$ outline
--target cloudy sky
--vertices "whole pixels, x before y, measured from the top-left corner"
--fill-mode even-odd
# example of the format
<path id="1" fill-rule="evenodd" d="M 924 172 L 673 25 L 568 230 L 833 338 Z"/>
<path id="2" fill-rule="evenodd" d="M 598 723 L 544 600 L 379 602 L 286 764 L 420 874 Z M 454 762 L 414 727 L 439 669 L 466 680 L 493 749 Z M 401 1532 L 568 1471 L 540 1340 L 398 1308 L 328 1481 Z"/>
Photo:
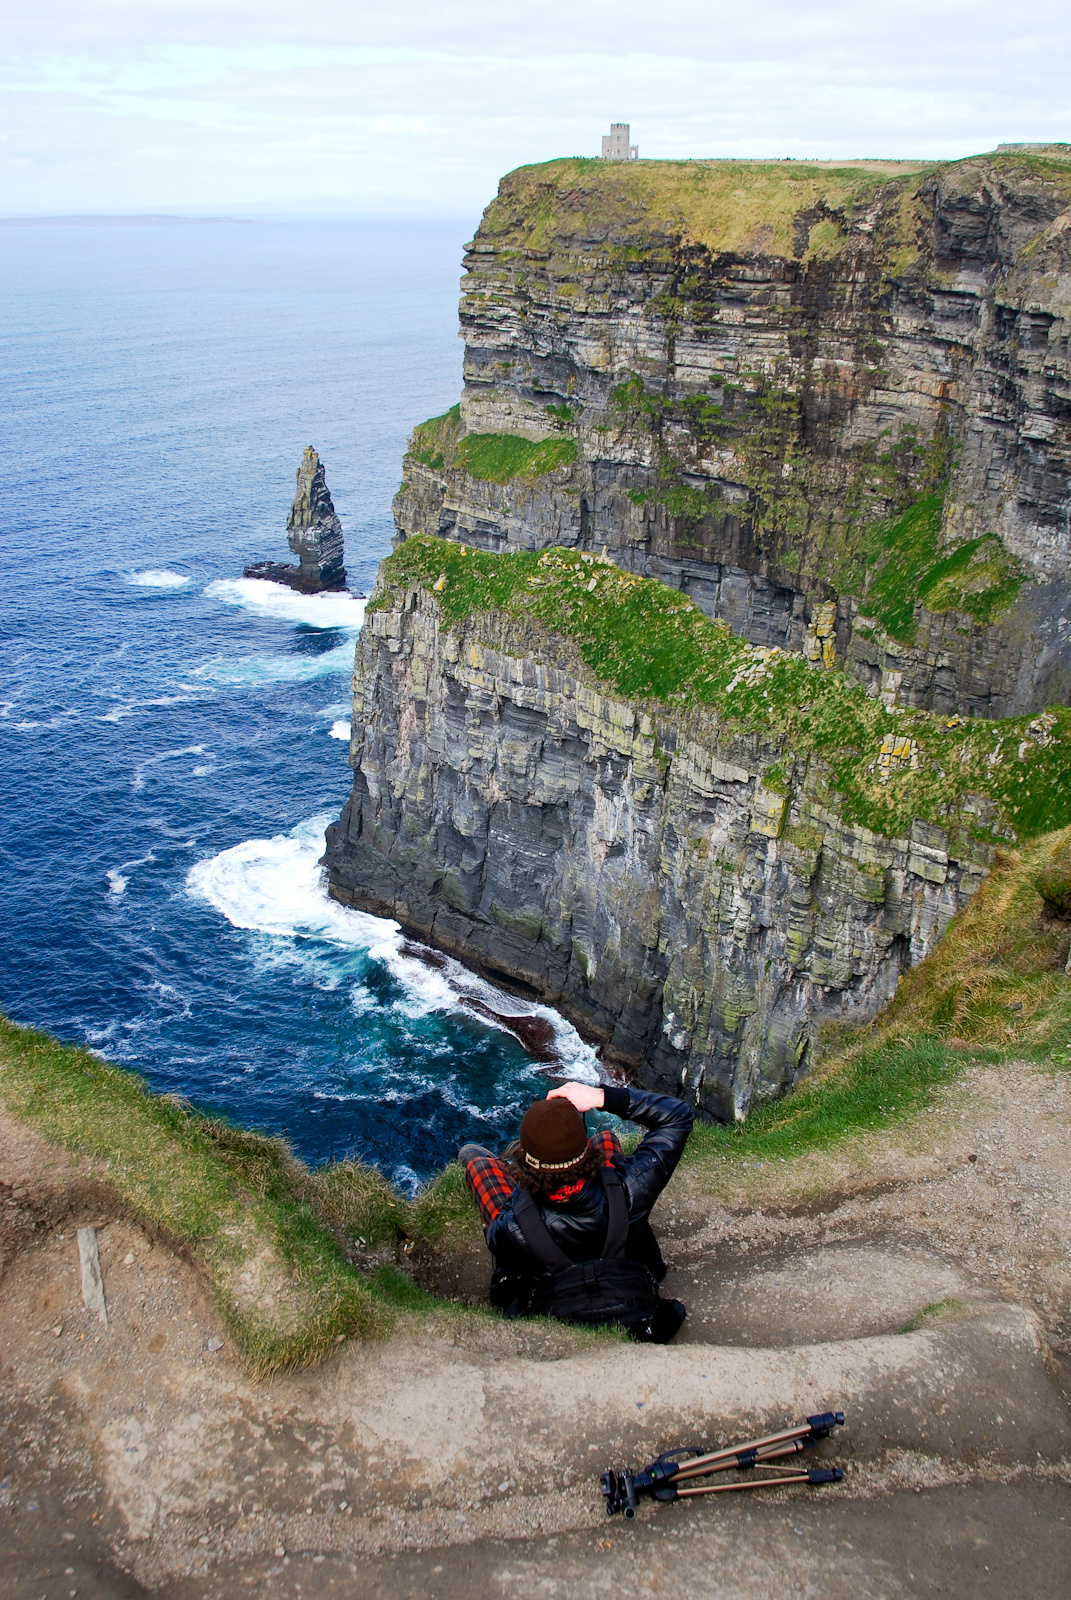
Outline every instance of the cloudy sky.
<path id="1" fill-rule="evenodd" d="M 828 0 L 698 0 L 545 0 L 521 5 L 508 0 L 379 0 L 25 0 L 8 6 L 3 32 L 0 214 L 179 212 L 363 214 L 474 213 L 488 200 L 501 173 L 517 165 L 567 154 L 595 154 L 610 120 L 629 120 L 643 157 L 744 155 L 950 157 L 1015 140 L 1071 140 L 1071 4 L 1040 0 L 1020 9 L 986 0 Z"/>

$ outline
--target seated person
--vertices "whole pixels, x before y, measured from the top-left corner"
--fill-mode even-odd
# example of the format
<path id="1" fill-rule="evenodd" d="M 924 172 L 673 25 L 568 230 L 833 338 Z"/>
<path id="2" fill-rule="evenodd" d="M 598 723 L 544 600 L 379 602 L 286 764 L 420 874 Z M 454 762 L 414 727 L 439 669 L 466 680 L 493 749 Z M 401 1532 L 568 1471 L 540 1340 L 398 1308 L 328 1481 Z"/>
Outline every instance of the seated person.
<path id="1" fill-rule="evenodd" d="M 660 1299 L 657 1288 L 667 1271 L 648 1219 L 652 1205 L 671 1177 L 683 1151 L 694 1119 L 690 1108 L 680 1100 L 635 1089 L 568 1082 L 528 1108 L 516 1142 L 502 1160 L 480 1146 L 468 1144 L 458 1153 L 484 1222 L 486 1242 L 495 1262 L 489 1297 L 508 1316 L 549 1315 L 589 1325 L 616 1324 L 640 1341 L 667 1343 L 687 1315 L 680 1301 Z M 635 1153 L 625 1158 L 616 1135 L 605 1129 L 589 1140 L 582 1114 L 598 1108 L 639 1124 L 647 1131 Z"/>

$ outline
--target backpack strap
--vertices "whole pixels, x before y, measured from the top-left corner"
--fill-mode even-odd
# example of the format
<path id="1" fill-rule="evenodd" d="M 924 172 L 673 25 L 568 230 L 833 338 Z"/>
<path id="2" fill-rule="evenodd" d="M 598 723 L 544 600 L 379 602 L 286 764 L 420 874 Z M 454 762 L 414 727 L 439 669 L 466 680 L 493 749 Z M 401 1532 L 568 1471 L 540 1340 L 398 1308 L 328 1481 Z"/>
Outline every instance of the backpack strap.
<path id="1" fill-rule="evenodd" d="M 514 1217 L 528 1248 L 542 1265 L 553 1271 L 572 1266 L 573 1262 L 553 1240 L 537 1205 L 528 1191 L 519 1185 L 510 1200 Z M 603 1259 L 623 1259 L 629 1228 L 628 1207 L 621 1178 L 612 1166 L 599 1169 L 598 1175 L 606 1196 L 608 1213 L 607 1230 L 601 1255 Z"/>
<path id="2" fill-rule="evenodd" d="M 624 1257 L 629 1228 L 628 1206 L 620 1175 L 611 1164 L 599 1169 L 599 1177 L 607 1197 L 608 1213 L 607 1231 L 602 1254 L 605 1259 L 620 1259 Z"/>
<path id="3" fill-rule="evenodd" d="M 573 1265 L 571 1259 L 554 1243 L 541 1214 L 530 1193 L 519 1185 L 515 1190 L 510 1201 L 514 1216 L 528 1248 L 542 1265 L 554 1272 Z"/>

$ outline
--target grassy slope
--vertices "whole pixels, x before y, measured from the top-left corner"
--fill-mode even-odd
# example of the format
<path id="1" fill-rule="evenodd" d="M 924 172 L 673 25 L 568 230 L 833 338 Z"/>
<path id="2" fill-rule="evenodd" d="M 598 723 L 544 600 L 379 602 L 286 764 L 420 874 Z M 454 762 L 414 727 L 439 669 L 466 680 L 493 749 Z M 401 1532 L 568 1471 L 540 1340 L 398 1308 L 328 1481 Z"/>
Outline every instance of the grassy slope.
<path id="1" fill-rule="evenodd" d="M 401 1215 L 402 1202 L 378 1175 L 357 1168 L 344 1195 L 345 1176 L 314 1182 L 279 1142 L 243 1133 L 148 1092 L 139 1079 L 85 1051 L 0 1019 L 0 1099 L 8 1112 L 50 1140 L 90 1157 L 98 1174 L 114 1186 L 138 1216 L 193 1252 L 210 1277 L 223 1318 L 236 1344 L 254 1368 L 265 1371 L 318 1359 L 341 1332 L 371 1332 L 385 1324 L 381 1301 L 344 1258 L 329 1225 L 338 1216 L 380 1238 L 389 1227 L 391 1209 Z M 317 1187 L 327 1191 L 317 1206 Z"/>
<path id="2" fill-rule="evenodd" d="M 629 699 L 650 700 L 704 716 L 713 732 L 749 734 L 777 751 L 769 782 L 783 789 L 802 781 L 804 763 L 812 755 L 821 761 L 828 785 L 826 797 L 849 820 L 886 835 L 904 837 L 916 816 L 945 827 L 961 826 L 985 836 L 969 796 L 984 796 L 995 802 L 999 826 L 1026 838 L 1071 823 L 1071 709 L 1054 708 L 1049 724 L 1029 716 L 1002 721 L 949 719 L 926 711 L 886 712 L 856 681 L 840 671 L 811 667 L 800 655 L 748 646 L 677 591 L 564 549 L 496 556 L 436 538 L 409 539 L 384 565 L 375 606 L 390 603 L 390 591 L 416 584 L 434 591 L 448 622 L 459 622 L 476 611 L 502 610 L 574 641 L 596 680 Z M 896 740 L 918 764 L 889 769 L 881 764 L 882 745 Z"/>
<path id="3" fill-rule="evenodd" d="M 936 494 L 923 498 L 897 518 L 870 528 L 861 549 L 867 575 L 861 587 L 863 612 L 879 621 L 892 638 L 911 644 L 916 638 L 916 606 L 919 602 L 930 612 L 958 611 L 985 625 L 997 619 L 1014 601 L 1027 577 L 996 536 L 982 536 L 948 551 L 940 548 L 943 496 Z"/>

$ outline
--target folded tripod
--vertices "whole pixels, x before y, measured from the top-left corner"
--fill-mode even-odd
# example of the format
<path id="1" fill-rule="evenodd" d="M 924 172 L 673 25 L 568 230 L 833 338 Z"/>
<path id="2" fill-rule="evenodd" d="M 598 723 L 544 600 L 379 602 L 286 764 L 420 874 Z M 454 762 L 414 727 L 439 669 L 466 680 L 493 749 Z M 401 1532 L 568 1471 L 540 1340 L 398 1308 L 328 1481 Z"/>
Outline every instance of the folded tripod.
<path id="1" fill-rule="evenodd" d="M 805 1483 L 815 1486 L 843 1479 L 843 1470 L 838 1467 L 812 1469 L 770 1477 L 750 1477 L 722 1484 L 693 1484 L 690 1480 L 733 1469 L 747 1471 L 760 1464 L 776 1462 L 799 1453 L 828 1437 L 834 1428 L 844 1425 L 844 1412 L 817 1413 L 798 1426 L 756 1440 L 706 1453 L 695 1445 L 664 1453 L 639 1472 L 607 1470 L 601 1474 L 601 1487 L 609 1516 L 621 1511 L 628 1520 L 636 1516 L 639 1496 L 647 1493 L 660 1502 L 714 1493 Z M 680 1459 L 685 1453 L 692 1459 Z"/>

